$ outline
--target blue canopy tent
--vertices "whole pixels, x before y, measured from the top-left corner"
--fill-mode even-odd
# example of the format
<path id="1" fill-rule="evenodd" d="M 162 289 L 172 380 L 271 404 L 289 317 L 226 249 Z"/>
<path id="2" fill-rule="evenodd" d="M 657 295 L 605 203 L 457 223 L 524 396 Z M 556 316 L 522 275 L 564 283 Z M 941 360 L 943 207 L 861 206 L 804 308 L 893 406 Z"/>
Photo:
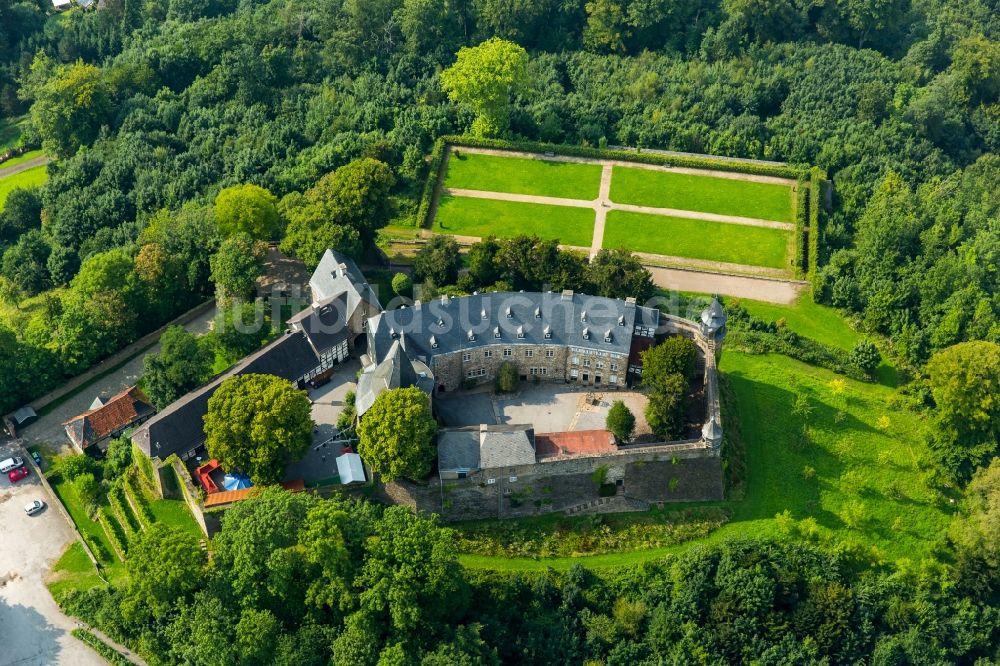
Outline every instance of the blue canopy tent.
<path id="1" fill-rule="evenodd" d="M 225 474 L 223 481 L 223 486 L 227 491 L 238 490 L 252 487 L 253 485 L 249 477 L 242 474 L 232 473 Z"/>

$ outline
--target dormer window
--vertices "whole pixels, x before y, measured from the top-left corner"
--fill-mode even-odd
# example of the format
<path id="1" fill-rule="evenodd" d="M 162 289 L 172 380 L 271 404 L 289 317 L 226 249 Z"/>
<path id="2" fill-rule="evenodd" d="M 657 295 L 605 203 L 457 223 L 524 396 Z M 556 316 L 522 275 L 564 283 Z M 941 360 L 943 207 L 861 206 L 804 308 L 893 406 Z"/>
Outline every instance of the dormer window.
<path id="1" fill-rule="evenodd" d="M 517 330 L 517 338 L 522 339 L 524 339 L 525 335 L 523 326 L 519 326 Z"/>
<path id="2" fill-rule="evenodd" d="M 484 307 L 481 311 L 481 319 L 483 320 L 487 320 L 488 316 L 487 312 Z"/>
<path id="3" fill-rule="evenodd" d="M 540 307 L 536 307 L 534 313 L 535 318 L 541 319 L 542 315 Z"/>
<path id="4" fill-rule="evenodd" d="M 586 310 L 585 310 L 581 312 L 580 321 L 584 323 L 587 321 L 587 314 Z"/>
<path id="5" fill-rule="evenodd" d="M 546 325 L 544 328 L 543 332 L 545 340 L 546 339 L 550 339 L 552 338 L 552 334 L 550 326 Z"/>
<path id="6" fill-rule="evenodd" d="M 394 339 L 398 337 L 398 334 L 394 328 L 390 328 L 390 337 Z"/>
<path id="7" fill-rule="evenodd" d="M 620 315 L 618 319 L 618 325 L 621 326 L 625 326 L 625 317 L 624 315 Z"/>
<path id="8" fill-rule="evenodd" d="M 437 323 L 438 327 L 442 328 L 446 327 L 445 326 L 443 319 L 438 319 Z"/>
<path id="9" fill-rule="evenodd" d="M 494 330 L 494 338 L 498 339 L 501 338 L 501 331 L 499 327 L 495 327 Z"/>
<path id="10" fill-rule="evenodd" d="M 474 332 L 470 330 L 467 335 L 469 341 L 475 341 L 476 339 L 476 335 Z"/>
<path id="11" fill-rule="evenodd" d="M 511 307 L 508 306 L 506 310 L 506 318 L 508 319 L 512 319 L 513 315 Z"/>
<path id="12" fill-rule="evenodd" d="M 432 335 L 430 338 L 430 344 L 432 348 L 438 348 L 438 342 L 435 336 Z"/>
<path id="13" fill-rule="evenodd" d="M 612 342 L 612 332 L 609 328 L 605 335 L 604 340 L 607 344 Z"/>
<path id="14" fill-rule="evenodd" d="M 587 340 L 591 339 L 590 338 L 590 334 L 589 329 L 588 327 L 584 327 L 582 331 L 582 337 Z"/>

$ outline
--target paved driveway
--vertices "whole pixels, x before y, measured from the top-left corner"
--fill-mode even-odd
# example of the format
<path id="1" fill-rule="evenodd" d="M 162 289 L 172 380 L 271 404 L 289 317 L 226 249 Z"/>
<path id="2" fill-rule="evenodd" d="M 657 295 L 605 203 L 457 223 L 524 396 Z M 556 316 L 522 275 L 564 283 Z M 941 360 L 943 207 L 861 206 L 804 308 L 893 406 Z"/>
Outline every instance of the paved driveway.
<path id="1" fill-rule="evenodd" d="M 37 444 L 46 444 L 46 450 L 50 455 L 70 453 L 74 452 L 65 433 L 62 423 L 87 410 L 95 397 L 107 398 L 135 384 L 142 372 L 144 355 L 159 352 L 160 347 L 158 342 L 144 352 L 139 354 L 121 367 L 86 387 L 18 433 L 19 437 L 23 438 L 25 447 Z M 185 325 L 186 329 L 197 334 L 208 332 L 210 323 L 215 314 L 215 308 L 211 308 L 207 312 Z"/>
<path id="2" fill-rule="evenodd" d="M 48 495 L 32 470 L 30 477 L 12 485 L 5 475 L 0 476 L 0 615 L 0 666 L 48 666 L 52 665 L 81 666 L 97 666 L 107 663 L 90 649 L 68 633 L 77 623 L 61 613 L 43 583 L 43 578 L 67 545 L 75 539 L 73 533 L 53 504 L 58 501 Z M 28 516 L 24 513 L 23 506 L 34 499 L 42 499 L 49 506 L 39 514 Z M 8 445 L 0 446 L 0 460 L 8 457 L 13 449 Z"/>

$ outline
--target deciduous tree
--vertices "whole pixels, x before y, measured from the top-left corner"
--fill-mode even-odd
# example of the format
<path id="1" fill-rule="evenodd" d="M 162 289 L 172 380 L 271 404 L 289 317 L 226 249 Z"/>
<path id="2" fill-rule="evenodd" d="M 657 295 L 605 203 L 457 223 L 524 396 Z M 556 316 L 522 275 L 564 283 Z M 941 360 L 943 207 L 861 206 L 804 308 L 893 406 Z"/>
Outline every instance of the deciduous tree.
<path id="1" fill-rule="evenodd" d="M 434 441 L 437 430 L 437 425 L 431 413 L 427 396 L 419 388 L 411 387 L 386 391 L 379 395 L 370 409 L 365 413 L 357 430 L 359 439 L 358 453 L 386 483 L 401 476 L 417 480 L 425 478 L 431 471 L 431 464 L 435 455 Z"/>
<path id="2" fill-rule="evenodd" d="M 211 348 L 181 326 L 171 326 L 166 329 L 160 338 L 160 349 L 158 353 L 146 355 L 143 361 L 143 373 L 145 392 L 157 409 L 161 410 L 174 401 L 209 378 L 213 359 Z"/>
<path id="3" fill-rule="evenodd" d="M 458 51 L 456 63 L 440 74 L 442 86 L 452 101 L 471 107 L 476 115 L 470 131 L 473 135 L 482 137 L 499 136 L 508 130 L 510 119 L 510 108 L 514 97 L 526 90 L 528 83 L 526 71 L 528 56 L 527 52 L 517 44 L 494 37 L 474 47 L 464 47 Z"/>
<path id="4" fill-rule="evenodd" d="M 311 404 L 305 392 L 297 390 L 288 381 L 272 375 L 247 374 L 231 377 L 222 383 L 209 400 L 205 423 L 206 445 L 210 456 L 217 459 L 225 470 L 247 472 L 257 485 L 278 483 L 284 476 L 284 467 L 289 461 L 300 459 L 308 449 L 312 433 Z"/>
<path id="5" fill-rule="evenodd" d="M 244 299 L 251 297 L 255 288 L 257 278 L 263 274 L 263 261 L 266 248 L 263 243 L 256 242 L 246 233 L 238 232 L 222 242 L 218 251 L 210 258 L 211 277 L 221 291 L 223 296 Z"/>
<path id="6" fill-rule="evenodd" d="M 623 443 L 631 440 L 635 430 L 636 420 L 634 415 L 622 400 L 616 400 L 610 408 L 606 418 L 606 426 L 610 432 L 614 435 L 617 441 Z"/>
<path id="7" fill-rule="evenodd" d="M 241 232 L 256 240 L 270 240 L 276 237 L 279 231 L 279 216 L 276 208 L 277 200 L 267 189 L 250 183 L 228 187 L 220 191 L 215 200 L 214 214 L 220 233 L 225 238 Z"/>

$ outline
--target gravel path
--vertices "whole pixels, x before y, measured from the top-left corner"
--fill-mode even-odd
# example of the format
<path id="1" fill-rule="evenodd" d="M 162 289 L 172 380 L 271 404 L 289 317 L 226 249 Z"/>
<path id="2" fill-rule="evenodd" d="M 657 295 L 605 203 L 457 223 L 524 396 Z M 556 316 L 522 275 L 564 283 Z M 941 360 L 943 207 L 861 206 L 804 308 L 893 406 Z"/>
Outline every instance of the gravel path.
<path id="1" fill-rule="evenodd" d="M 595 257 L 601 249 L 603 244 L 603 239 L 608 209 L 610 203 L 610 192 L 612 173 L 612 167 L 609 165 L 605 165 L 602 170 L 599 194 L 598 199 L 598 204 L 595 208 L 595 224 L 590 255 L 591 258 Z"/>
<path id="2" fill-rule="evenodd" d="M 685 269 L 653 267 L 647 266 L 657 286 L 673 291 L 718 294 L 782 304 L 792 304 L 808 286 L 808 283 L 746 276 L 726 275 Z"/>
<path id="3" fill-rule="evenodd" d="M 13 175 L 26 170 L 48 163 L 51 159 L 47 156 L 41 156 L 6 168 L 0 168 L 0 178 L 2 178 Z"/>

